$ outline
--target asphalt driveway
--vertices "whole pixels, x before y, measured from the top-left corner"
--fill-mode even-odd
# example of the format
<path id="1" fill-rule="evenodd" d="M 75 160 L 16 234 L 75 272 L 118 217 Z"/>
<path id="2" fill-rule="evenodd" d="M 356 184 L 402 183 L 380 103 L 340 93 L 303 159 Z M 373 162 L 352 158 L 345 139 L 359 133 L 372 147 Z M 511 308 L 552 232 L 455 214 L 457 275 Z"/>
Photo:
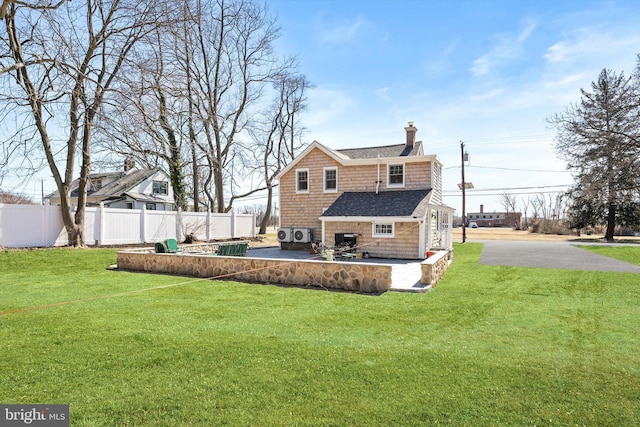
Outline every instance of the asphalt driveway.
<path id="1" fill-rule="evenodd" d="M 489 265 L 565 269 L 595 271 L 640 273 L 640 266 L 631 264 L 601 255 L 579 248 L 579 244 L 568 242 L 515 241 L 497 240 L 483 240 L 483 249 L 478 263 Z"/>

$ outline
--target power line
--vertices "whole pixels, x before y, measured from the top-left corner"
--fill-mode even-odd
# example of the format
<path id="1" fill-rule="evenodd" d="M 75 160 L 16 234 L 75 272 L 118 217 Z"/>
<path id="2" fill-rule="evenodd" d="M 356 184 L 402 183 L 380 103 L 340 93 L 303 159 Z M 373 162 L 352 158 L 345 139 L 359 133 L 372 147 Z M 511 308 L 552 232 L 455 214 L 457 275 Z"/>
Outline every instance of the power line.
<path id="1" fill-rule="evenodd" d="M 528 144 L 536 142 L 546 142 L 552 140 L 553 136 L 549 134 L 525 134 L 521 135 L 516 135 L 492 137 L 480 138 L 463 138 L 465 145 L 477 146 L 494 145 L 502 145 L 506 144 L 510 145 L 523 144 Z M 440 142 L 432 142 L 428 143 L 428 147 L 446 147 L 453 148 L 456 143 L 455 141 L 447 142 L 442 141 Z"/>
<path id="2" fill-rule="evenodd" d="M 502 167 L 482 166 L 472 165 L 467 166 L 470 168 L 493 169 L 501 170 L 518 171 L 532 172 L 555 173 L 569 173 L 569 171 L 565 170 L 553 170 L 533 169 L 511 168 Z"/>
<path id="3" fill-rule="evenodd" d="M 517 187 L 491 188 L 481 189 L 476 188 L 467 190 L 471 193 L 483 192 L 488 191 L 497 191 L 520 190 L 524 190 L 552 188 L 561 188 L 568 187 L 570 184 L 564 184 L 560 185 L 553 185 L 539 186 Z M 444 190 L 443 193 L 456 193 L 460 190 Z"/>
<path id="4" fill-rule="evenodd" d="M 561 191 L 558 190 L 554 191 L 541 191 L 519 192 L 510 192 L 509 195 L 526 195 L 549 194 L 553 194 L 564 193 Z M 505 193 L 483 193 L 481 194 L 466 194 L 466 197 L 482 197 L 497 196 L 501 196 Z M 452 193 L 444 194 L 443 192 L 443 197 L 457 197 L 461 195 L 460 193 L 454 194 L 456 193 Z"/>

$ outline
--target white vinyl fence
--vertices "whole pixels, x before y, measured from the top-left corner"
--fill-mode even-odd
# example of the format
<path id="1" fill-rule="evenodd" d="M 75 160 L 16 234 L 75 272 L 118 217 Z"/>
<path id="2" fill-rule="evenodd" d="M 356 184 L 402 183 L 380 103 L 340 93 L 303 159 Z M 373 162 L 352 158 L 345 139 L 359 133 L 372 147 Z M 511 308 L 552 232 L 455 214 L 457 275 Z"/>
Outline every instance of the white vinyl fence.
<path id="1" fill-rule="evenodd" d="M 152 243 L 175 237 L 179 242 L 188 234 L 192 234 L 199 240 L 210 240 L 255 237 L 255 215 L 228 213 L 222 214 L 173 211 L 160 211 L 108 208 L 102 207 L 87 207 L 85 213 L 85 240 L 87 245 L 114 245 Z M 67 234 L 63 224 L 59 206 L 0 204 L 0 247 L 42 247 L 63 246 L 68 244 Z"/>

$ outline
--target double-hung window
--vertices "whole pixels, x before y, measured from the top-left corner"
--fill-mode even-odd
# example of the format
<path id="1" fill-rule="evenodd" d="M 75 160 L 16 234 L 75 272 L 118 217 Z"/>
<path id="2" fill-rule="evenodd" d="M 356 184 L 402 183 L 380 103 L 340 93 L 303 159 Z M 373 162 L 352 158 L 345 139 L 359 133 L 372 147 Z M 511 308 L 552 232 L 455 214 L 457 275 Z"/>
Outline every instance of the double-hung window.
<path id="1" fill-rule="evenodd" d="M 397 164 L 395 165 L 388 165 L 388 187 L 404 187 L 405 183 L 404 176 L 404 164 Z"/>
<path id="2" fill-rule="evenodd" d="M 309 193 L 309 168 L 303 169 L 296 169 L 296 193 Z"/>
<path id="3" fill-rule="evenodd" d="M 324 192 L 337 192 L 338 180 L 338 171 L 336 167 L 328 167 L 324 169 Z"/>

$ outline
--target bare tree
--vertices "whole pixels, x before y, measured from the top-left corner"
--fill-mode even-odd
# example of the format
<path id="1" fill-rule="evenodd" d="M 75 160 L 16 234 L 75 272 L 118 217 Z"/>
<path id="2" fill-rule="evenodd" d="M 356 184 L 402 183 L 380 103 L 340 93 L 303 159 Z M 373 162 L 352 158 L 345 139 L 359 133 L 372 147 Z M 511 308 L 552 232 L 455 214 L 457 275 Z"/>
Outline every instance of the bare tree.
<path id="1" fill-rule="evenodd" d="M 118 76 L 127 64 L 127 59 L 138 42 L 162 21 L 163 14 L 159 7 L 162 3 L 154 1 L 124 0 L 87 0 L 83 2 L 66 2 L 56 8 L 34 9 L 17 2 L 7 5 L 3 41 L 16 64 L 26 64 L 1 76 L 10 76 L 11 92 L 3 101 L 19 109 L 26 108 L 32 120 L 21 129 L 22 136 L 29 139 L 36 138 L 41 142 L 41 148 L 60 194 L 62 217 L 70 245 L 81 246 L 85 245 L 84 218 L 87 186 L 91 167 L 91 146 L 96 118 Z M 74 215 L 70 200 L 77 153 L 81 157 L 79 167 L 78 205 Z M 63 142 L 58 144 L 57 133 L 63 135 Z"/>
<path id="2" fill-rule="evenodd" d="M 186 209 L 187 203 L 183 169 L 186 163 L 183 159 L 182 129 L 186 121 L 183 113 L 185 101 L 179 90 L 178 82 L 182 82 L 182 74 L 171 65 L 175 63 L 175 56 L 170 48 L 174 43 L 170 31 L 162 31 L 157 27 L 145 40 L 145 49 L 138 53 L 126 76 L 121 77 L 119 86 L 113 90 L 114 102 L 106 105 L 101 115 L 96 142 L 107 156 L 116 153 L 119 158 L 132 156 L 138 163 L 151 167 L 161 165 L 167 168 L 172 187 L 176 208 Z M 167 26 L 162 30 L 170 30 L 172 26 Z M 174 26 L 181 24 L 175 21 Z M 168 32 L 168 36 L 162 34 Z"/>
<path id="3" fill-rule="evenodd" d="M 60 0 L 56 2 L 43 3 L 41 2 L 31 2 L 22 1 L 16 2 L 16 0 L 2 0 L 0 3 L 0 19 L 4 20 L 11 5 L 18 3 L 20 6 L 34 10 L 48 10 L 55 9 L 62 5 L 66 0 Z M 17 70 L 26 66 L 41 62 L 41 59 L 35 59 L 34 61 L 30 61 L 26 63 L 22 62 L 13 62 L 13 57 L 10 64 L 6 65 L 0 65 L 0 75 L 8 72 Z"/>
<path id="4" fill-rule="evenodd" d="M 264 87 L 288 65 L 276 59 L 273 53 L 273 43 L 279 35 L 279 30 L 274 19 L 269 16 L 265 7 L 247 1 L 237 0 L 219 0 L 205 4 L 199 0 L 195 0 L 195 18 L 191 28 L 194 32 L 195 48 L 193 54 L 191 71 L 194 78 L 193 96 L 197 97 L 197 105 L 207 148 L 206 152 L 211 174 L 205 181 L 214 186 L 214 194 L 208 193 L 210 202 L 217 212 L 230 211 L 233 201 L 253 192 L 249 191 L 242 194 L 228 196 L 229 192 L 233 192 L 235 176 L 242 167 L 242 158 L 245 154 L 240 140 L 247 137 L 247 129 L 256 106 L 260 101 Z"/>
<path id="5" fill-rule="evenodd" d="M 531 200 L 528 196 L 525 200 L 524 196 L 522 199 L 524 220 L 524 229 L 527 230 L 529 226 L 528 221 L 528 215 L 529 207 L 531 203 Z"/>
<path id="6" fill-rule="evenodd" d="M 507 192 L 501 194 L 499 201 L 501 205 L 506 211 L 506 221 L 510 221 L 512 226 L 514 223 L 516 228 L 519 228 L 519 224 L 517 224 L 516 215 L 517 203 L 517 199 L 515 195 L 512 195 Z"/>
<path id="7" fill-rule="evenodd" d="M 255 118 L 264 103 L 264 91 L 270 82 L 292 67 L 294 61 L 277 59 L 273 52 L 273 43 L 279 33 L 274 19 L 269 16 L 265 7 L 247 0 L 220 0 L 209 2 L 198 0 L 183 0 L 180 4 L 182 20 L 164 31 L 153 49 L 153 54 L 141 59 L 139 69 L 124 94 L 128 97 L 135 93 L 136 99 L 126 101 L 135 107 L 113 112 L 111 118 L 122 116 L 110 126 L 122 153 L 130 151 L 146 162 L 159 162 L 190 171 L 194 205 L 199 206 L 199 194 L 203 192 L 213 211 L 222 212 L 230 211 L 235 201 L 267 187 L 252 185 L 246 189 L 246 179 L 252 172 L 255 147 L 249 133 L 256 125 Z"/>
<path id="8" fill-rule="evenodd" d="M 26 196 L 19 194 L 12 193 L 0 190 L 0 204 L 35 204 L 32 199 Z"/>
<path id="9" fill-rule="evenodd" d="M 276 95 L 269 109 L 263 112 L 263 126 L 253 132 L 258 157 L 256 162 L 261 173 L 267 190 L 267 204 L 265 213 L 261 219 L 259 234 L 265 234 L 273 209 L 273 200 L 274 180 L 287 163 L 294 159 L 297 152 L 302 146 L 301 137 L 303 129 L 298 122 L 298 114 L 306 108 L 306 90 L 311 86 L 304 75 L 292 75 L 285 73 L 273 85 L 276 91 Z"/>

